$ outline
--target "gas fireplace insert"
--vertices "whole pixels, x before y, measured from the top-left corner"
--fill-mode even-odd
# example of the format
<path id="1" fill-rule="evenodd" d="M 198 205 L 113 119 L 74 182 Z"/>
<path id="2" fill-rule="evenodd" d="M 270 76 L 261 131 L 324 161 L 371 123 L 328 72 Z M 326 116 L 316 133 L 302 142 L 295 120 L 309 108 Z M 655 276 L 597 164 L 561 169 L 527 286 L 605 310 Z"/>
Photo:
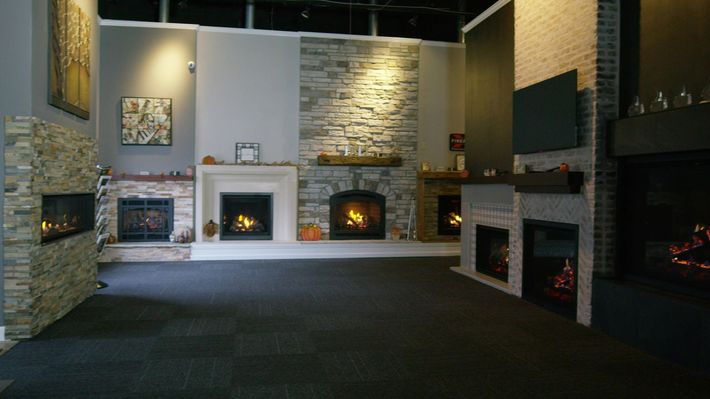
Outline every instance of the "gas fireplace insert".
<path id="1" fill-rule="evenodd" d="M 385 239 L 385 197 L 375 192 L 359 190 L 351 190 L 332 195 L 330 199 L 330 238 L 334 240 L 351 239 Z"/>
<path id="2" fill-rule="evenodd" d="M 94 229 L 94 196 L 90 193 L 85 194 L 68 194 L 42 195 L 41 232 L 41 243 L 46 243 L 60 238 Z"/>

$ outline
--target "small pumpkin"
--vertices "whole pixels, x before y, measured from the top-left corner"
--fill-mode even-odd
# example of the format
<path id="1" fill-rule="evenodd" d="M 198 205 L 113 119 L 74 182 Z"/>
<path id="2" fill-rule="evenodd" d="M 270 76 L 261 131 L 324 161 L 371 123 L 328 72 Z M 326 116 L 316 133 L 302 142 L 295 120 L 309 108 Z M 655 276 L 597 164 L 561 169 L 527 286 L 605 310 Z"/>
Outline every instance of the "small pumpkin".
<path id="1" fill-rule="evenodd" d="M 215 165 L 216 161 L 216 160 L 213 156 L 209 155 L 208 155 L 202 158 L 202 164 L 207 165 Z"/>
<path id="2" fill-rule="evenodd" d="M 209 238 L 214 237 L 218 230 L 218 226 L 211 218 L 208 223 L 204 225 L 203 230 L 203 234 L 207 237 Z"/>
<path id="3" fill-rule="evenodd" d="M 321 239 L 321 231 L 320 227 L 314 224 L 308 224 L 310 225 L 303 226 L 300 230 L 300 235 L 302 240 L 307 241 L 317 241 Z"/>
<path id="4" fill-rule="evenodd" d="M 559 168 L 560 172 L 569 172 L 569 165 L 566 163 L 561 163 Z"/>

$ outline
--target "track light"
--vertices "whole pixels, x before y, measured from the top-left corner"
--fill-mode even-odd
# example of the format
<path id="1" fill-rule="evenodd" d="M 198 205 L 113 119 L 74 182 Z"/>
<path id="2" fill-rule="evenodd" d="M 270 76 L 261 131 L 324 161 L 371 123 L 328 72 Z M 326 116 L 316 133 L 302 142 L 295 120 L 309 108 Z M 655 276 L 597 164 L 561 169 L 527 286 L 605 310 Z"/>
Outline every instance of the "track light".
<path id="1" fill-rule="evenodd" d="M 302 12 L 301 10 L 300 16 L 301 18 L 306 19 L 306 20 L 310 18 L 310 11 L 308 5 Z"/>
<path id="2" fill-rule="evenodd" d="M 412 26 L 412 27 L 416 27 L 418 23 L 418 18 L 420 17 L 417 15 L 415 15 L 408 20 L 408 24 Z"/>

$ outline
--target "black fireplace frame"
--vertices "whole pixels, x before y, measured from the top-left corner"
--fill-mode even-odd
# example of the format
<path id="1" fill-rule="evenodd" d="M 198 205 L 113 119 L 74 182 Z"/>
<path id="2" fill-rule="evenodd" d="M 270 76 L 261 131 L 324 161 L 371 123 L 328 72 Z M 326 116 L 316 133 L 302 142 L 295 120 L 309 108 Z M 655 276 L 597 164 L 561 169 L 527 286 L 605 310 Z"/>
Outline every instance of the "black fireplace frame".
<path id="1" fill-rule="evenodd" d="M 42 226 L 40 226 L 41 246 L 64 238 L 94 230 L 95 226 L 95 217 L 94 213 L 95 207 L 95 198 L 93 193 L 55 193 L 53 194 L 42 194 L 41 216 L 40 223 L 45 219 L 45 208 L 47 205 L 47 199 L 52 198 L 68 198 L 73 197 L 83 201 L 80 206 L 81 215 L 85 221 L 78 231 L 64 232 L 49 236 L 42 235 Z"/>
<path id="2" fill-rule="evenodd" d="M 221 241 L 250 240 L 273 240 L 273 233 L 274 227 L 273 223 L 274 219 L 273 210 L 273 193 L 267 192 L 260 192 L 256 193 L 248 192 L 220 192 L 219 237 Z M 263 232 L 246 232 L 242 234 L 238 233 L 224 233 L 224 222 L 222 219 L 224 216 L 224 199 L 228 196 L 237 196 L 246 199 L 254 198 L 263 199 L 268 198 L 268 213 L 269 219 L 267 223 L 267 231 Z"/>
<path id="3" fill-rule="evenodd" d="M 174 220 L 174 200 L 171 198 L 157 198 L 130 197 L 128 198 L 119 198 L 117 206 L 117 234 L 119 242 L 169 242 L 169 237 L 173 230 Z M 159 232 L 149 232 L 146 227 L 142 233 L 137 232 L 131 233 L 122 231 L 123 221 L 125 210 L 136 209 L 142 209 L 146 210 L 150 207 L 167 208 L 167 219 L 168 223 L 167 228 L 163 229 Z M 151 202 L 159 202 L 159 204 L 148 204 Z M 156 236 L 160 235 L 162 237 L 151 237 L 151 235 Z M 137 204 L 142 201 L 142 205 Z M 134 205 L 130 203 L 136 202 Z"/>
<path id="4" fill-rule="evenodd" d="M 386 235 L 385 229 L 386 223 L 386 196 L 372 191 L 360 190 L 347 190 L 331 195 L 329 200 L 330 210 L 330 231 L 329 236 L 331 240 L 367 239 L 385 239 Z M 356 200 L 359 198 L 365 198 L 369 200 L 376 200 L 380 205 L 380 227 L 377 232 L 364 234 L 360 232 L 339 232 L 335 231 L 334 221 L 336 217 L 336 209 L 337 201 L 341 201 L 345 199 L 351 200 Z"/>
<path id="5" fill-rule="evenodd" d="M 567 223 L 524 218 L 523 221 L 523 251 L 522 290 L 522 298 L 530 302 L 569 318 L 576 319 L 579 290 L 579 225 Z M 558 304 L 550 300 L 544 300 L 532 294 L 530 281 L 532 277 L 531 252 L 531 243 L 535 241 L 531 233 L 531 227 L 546 227 L 564 230 L 574 235 L 570 238 L 575 242 L 575 251 L 573 261 L 575 287 L 574 292 L 570 306 Z"/>
<path id="6" fill-rule="evenodd" d="M 509 270 L 504 276 L 488 269 L 480 267 L 481 263 L 488 262 L 488 257 L 480 249 L 485 246 L 488 247 L 490 246 L 491 237 L 484 237 L 480 234 L 486 230 L 497 233 L 503 233 L 506 235 L 508 243 L 508 249 L 510 246 L 510 232 L 508 229 L 495 227 L 481 224 L 476 224 L 476 251 L 475 255 L 476 263 L 476 271 L 499 280 L 507 283 L 509 279 Z"/>

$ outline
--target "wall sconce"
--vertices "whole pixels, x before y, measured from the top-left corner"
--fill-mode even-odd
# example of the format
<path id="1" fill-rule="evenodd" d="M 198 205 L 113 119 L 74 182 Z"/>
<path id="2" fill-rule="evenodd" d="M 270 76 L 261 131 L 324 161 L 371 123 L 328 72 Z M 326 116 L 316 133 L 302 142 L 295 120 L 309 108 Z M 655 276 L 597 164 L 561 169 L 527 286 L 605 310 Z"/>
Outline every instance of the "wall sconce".
<path id="1" fill-rule="evenodd" d="M 190 73 L 194 73 L 194 72 L 196 68 L 196 63 L 193 61 L 188 61 L 187 64 L 188 69 Z"/>

